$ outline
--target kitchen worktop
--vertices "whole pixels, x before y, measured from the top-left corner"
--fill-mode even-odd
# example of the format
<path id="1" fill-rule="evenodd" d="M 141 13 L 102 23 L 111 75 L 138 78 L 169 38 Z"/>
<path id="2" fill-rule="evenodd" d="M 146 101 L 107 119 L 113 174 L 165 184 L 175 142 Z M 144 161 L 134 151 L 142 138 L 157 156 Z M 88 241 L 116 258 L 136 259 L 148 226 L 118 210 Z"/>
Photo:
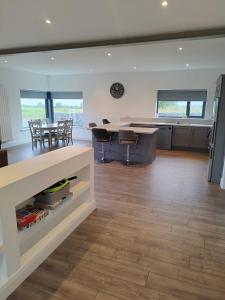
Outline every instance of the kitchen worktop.
<path id="1" fill-rule="evenodd" d="M 184 123 L 170 122 L 166 123 L 168 122 L 130 122 L 125 124 L 141 124 L 139 125 L 143 124 L 144 126 L 149 125 L 158 126 L 156 125 L 167 126 L 188 126 L 192 127 L 190 126 L 197 127 L 211 127 L 213 126 L 208 124 L 192 123 Z"/>
<path id="2" fill-rule="evenodd" d="M 151 135 L 157 132 L 158 130 L 157 128 L 153 128 L 137 127 L 131 127 L 130 124 L 132 123 L 128 122 L 114 122 L 116 123 L 111 123 L 104 125 L 96 127 L 94 128 L 99 128 L 106 129 L 111 132 L 117 132 L 120 130 L 131 130 L 138 134 L 147 134 Z"/>
<path id="3" fill-rule="evenodd" d="M 143 126 L 149 125 L 158 126 L 156 125 L 163 126 L 167 126 L 165 125 L 172 126 L 180 126 L 199 127 L 204 127 L 208 128 L 212 127 L 212 120 L 207 119 L 177 119 L 179 118 L 173 119 L 168 119 L 168 120 L 164 118 L 163 119 L 159 118 L 139 118 L 135 117 L 137 118 L 121 118 L 120 121 L 122 124 L 126 124 L 128 125 L 132 124 L 136 124 L 140 125 L 143 124 Z"/>

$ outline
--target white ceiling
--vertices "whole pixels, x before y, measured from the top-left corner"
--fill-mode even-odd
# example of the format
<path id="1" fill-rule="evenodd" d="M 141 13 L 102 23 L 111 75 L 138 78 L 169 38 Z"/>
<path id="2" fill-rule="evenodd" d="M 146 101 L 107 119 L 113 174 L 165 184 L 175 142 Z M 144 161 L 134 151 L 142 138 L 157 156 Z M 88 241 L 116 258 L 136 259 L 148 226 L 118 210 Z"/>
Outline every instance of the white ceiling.
<path id="1" fill-rule="evenodd" d="M 84 49 L 69 50 L 35 53 L 11 55 L 0 58 L 0 68 L 7 68 L 49 75 L 65 74 L 99 73 L 151 71 L 166 70 L 200 69 L 225 68 L 225 38 L 218 38 L 216 39 L 211 39 L 162 42 L 142 45 L 135 45 L 106 48 L 105 47 Z M 181 51 L 177 50 L 180 46 L 184 49 Z M 106 56 L 108 52 L 112 53 L 110 57 Z M 50 59 L 54 56 L 54 62 Z M 191 64 L 187 68 L 186 64 Z M 7 59 L 7 63 L 3 62 Z"/>
<path id="2" fill-rule="evenodd" d="M 211 28 L 219 26 L 225 26 L 225 0 L 168 0 L 169 6 L 163 8 L 161 5 L 161 0 L 16 0 L 1 0 L 0 15 L 0 49 L 11 47 L 18 47 L 58 43 L 82 41 L 140 35 L 197 29 Z M 47 25 L 44 21 L 49 18 L 53 24 Z"/>

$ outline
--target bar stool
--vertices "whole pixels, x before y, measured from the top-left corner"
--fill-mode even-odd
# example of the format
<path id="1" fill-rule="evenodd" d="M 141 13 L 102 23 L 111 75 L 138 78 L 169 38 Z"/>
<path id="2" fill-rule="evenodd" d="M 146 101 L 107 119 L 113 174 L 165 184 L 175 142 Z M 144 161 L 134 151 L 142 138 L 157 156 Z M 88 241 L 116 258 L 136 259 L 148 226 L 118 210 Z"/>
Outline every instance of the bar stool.
<path id="1" fill-rule="evenodd" d="M 90 123 L 89 123 L 88 127 L 89 125 L 89 128 L 97 127 L 97 124 L 93 122 L 92 122 Z"/>
<path id="2" fill-rule="evenodd" d="M 99 151 L 102 155 L 100 160 L 99 161 L 99 162 L 104 163 L 108 163 L 113 161 L 105 158 L 105 154 L 107 151 L 105 149 L 105 145 L 106 143 L 110 143 L 112 139 L 112 137 L 108 132 L 106 129 L 94 128 L 92 128 L 92 132 L 95 138 L 97 143 L 101 143 L 101 151 Z"/>
<path id="3" fill-rule="evenodd" d="M 104 125 L 112 123 L 107 119 L 102 119 L 103 125 Z"/>
<path id="4" fill-rule="evenodd" d="M 134 131 L 130 130 L 119 130 L 118 136 L 119 138 L 119 144 L 121 145 L 125 145 L 127 146 L 126 153 L 126 161 L 121 163 L 128 165 L 135 164 L 130 161 L 130 146 L 133 145 L 137 145 L 138 141 L 138 135 L 136 135 Z"/>

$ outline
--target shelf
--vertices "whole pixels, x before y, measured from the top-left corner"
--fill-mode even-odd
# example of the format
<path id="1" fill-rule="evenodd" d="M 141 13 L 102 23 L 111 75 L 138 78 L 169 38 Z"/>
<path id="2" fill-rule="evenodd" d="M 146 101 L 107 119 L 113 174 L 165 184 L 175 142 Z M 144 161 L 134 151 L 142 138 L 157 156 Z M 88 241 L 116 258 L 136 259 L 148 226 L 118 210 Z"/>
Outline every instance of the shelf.
<path id="1" fill-rule="evenodd" d="M 73 192 L 74 193 L 74 197 L 78 197 L 83 193 L 89 188 L 90 188 L 90 182 L 88 181 L 81 181 L 79 182 L 75 185 L 70 188 L 70 192 Z"/>
<path id="2" fill-rule="evenodd" d="M 79 181 L 75 186 L 71 187 L 70 191 L 73 192 L 73 196 L 63 201 L 58 207 L 53 210 L 49 210 L 49 214 L 43 219 L 29 228 L 19 231 L 19 236 L 21 252 L 22 254 L 31 246 L 36 243 L 36 240 L 38 240 L 51 230 L 55 226 L 70 214 L 72 210 L 77 210 L 82 203 L 79 199 L 80 196 L 90 188 L 90 181 Z"/>
<path id="3" fill-rule="evenodd" d="M 90 214 L 96 206 L 95 201 L 90 201 L 88 202 L 84 202 L 64 219 L 41 239 L 32 247 L 22 255 L 21 260 L 21 266 L 25 265 L 37 256 L 37 260 L 39 255 L 44 255 L 47 257 L 51 251 L 57 247 L 65 238 L 67 236 Z"/>

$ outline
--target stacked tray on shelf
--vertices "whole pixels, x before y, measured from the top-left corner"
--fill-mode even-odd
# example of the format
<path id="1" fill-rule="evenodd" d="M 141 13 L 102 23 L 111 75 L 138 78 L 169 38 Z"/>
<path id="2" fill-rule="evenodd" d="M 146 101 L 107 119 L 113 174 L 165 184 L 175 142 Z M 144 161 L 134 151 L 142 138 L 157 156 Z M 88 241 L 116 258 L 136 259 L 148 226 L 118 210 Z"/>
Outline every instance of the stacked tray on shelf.
<path id="1" fill-rule="evenodd" d="M 73 180 L 77 179 L 77 175 L 73 177 L 66 179 L 64 179 L 51 186 L 45 190 L 35 196 L 35 205 L 37 205 L 43 208 L 54 209 L 59 205 L 66 199 L 70 198 L 74 194 L 70 192 L 70 181 Z"/>
<path id="2" fill-rule="evenodd" d="M 23 208 L 17 209 L 16 213 L 18 230 L 22 230 L 31 226 L 44 218 L 49 214 L 48 210 L 50 209 L 52 210 L 59 206 L 62 202 L 74 195 L 70 191 L 70 181 L 78 178 L 75 176 L 67 179 L 64 179 L 49 187 L 45 190 L 38 194 L 34 196 L 34 205 L 27 205 Z"/>

